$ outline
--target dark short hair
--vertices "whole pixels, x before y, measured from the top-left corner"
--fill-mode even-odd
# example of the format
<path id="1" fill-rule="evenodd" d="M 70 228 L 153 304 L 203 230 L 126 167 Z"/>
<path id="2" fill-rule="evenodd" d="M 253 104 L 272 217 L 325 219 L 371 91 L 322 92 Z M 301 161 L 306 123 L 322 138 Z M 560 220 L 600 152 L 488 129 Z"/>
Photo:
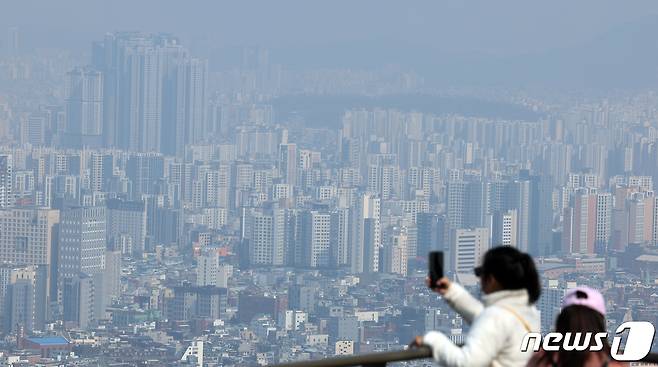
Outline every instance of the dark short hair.
<path id="1" fill-rule="evenodd" d="M 605 317 L 600 313 L 586 306 L 578 305 L 571 305 L 562 309 L 556 320 L 555 331 L 562 333 L 571 332 L 579 332 L 584 333 L 589 332 L 593 333 L 606 332 L 606 326 Z M 561 348 L 559 352 L 551 351 L 546 351 L 541 360 L 559 366 L 583 366 L 589 357 L 589 351 L 567 351 Z M 604 349 L 599 352 L 609 356 L 610 348 L 607 339 L 603 339 Z M 590 346 L 595 344 L 595 339 L 591 337 Z M 557 354 L 557 363 L 553 363 L 555 354 Z"/>

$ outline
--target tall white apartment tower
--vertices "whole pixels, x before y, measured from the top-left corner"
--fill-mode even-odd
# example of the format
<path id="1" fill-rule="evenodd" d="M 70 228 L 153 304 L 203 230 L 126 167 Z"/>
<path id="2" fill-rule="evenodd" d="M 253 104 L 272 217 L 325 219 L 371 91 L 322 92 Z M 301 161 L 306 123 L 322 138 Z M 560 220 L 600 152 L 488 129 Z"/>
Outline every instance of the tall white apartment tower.
<path id="1" fill-rule="evenodd" d="M 459 229 L 455 230 L 453 245 L 453 257 L 454 271 L 457 273 L 472 273 L 474 268 L 480 264 L 482 257 L 489 247 L 488 244 L 489 232 L 488 228 L 473 228 L 471 229 Z"/>
<path id="2" fill-rule="evenodd" d="M 0 208 L 7 208 L 13 206 L 14 201 L 13 192 L 13 164 L 12 155 L 6 154 L 2 154 L 0 157 Z"/>
<path id="3" fill-rule="evenodd" d="M 495 213 L 493 217 L 492 239 L 492 243 L 494 246 L 499 245 L 516 247 L 518 243 L 517 238 L 518 229 L 517 228 L 517 212 L 514 208 L 508 211 Z"/>
<path id="4" fill-rule="evenodd" d="M 381 201 L 375 194 L 369 193 L 365 193 L 359 199 L 354 211 L 354 221 L 351 254 L 351 271 L 357 273 L 370 273 L 379 271 L 379 252 L 381 245 L 380 210 Z"/>
<path id="5" fill-rule="evenodd" d="M 596 222 L 595 245 L 596 250 L 602 251 L 608 248 L 612 231 L 612 221 L 613 199 L 613 195 L 610 193 L 598 193 L 596 199 Z"/>
<path id="6" fill-rule="evenodd" d="M 64 209 L 61 213 L 59 234 L 58 269 L 58 282 L 59 296 L 63 295 L 61 291 L 65 279 L 78 277 L 82 273 L 89 275 L 105 273 L 105 255 L 107 246 L 106 223 L 106 209 L 103 205 L 95 207 L 80 207 Z"/>
<path id="7" fill-rule="evenodd" d="M 249 217 L 250 225 L 249 252 L 250 265 L 272 265 L 273 243 L 273 216 L 257 212 L 255 212 Z"/>
<path id="8" fill-rule="evenodd" d="M 315 268 L 320 267 L 328 267 L 330 264 L 330 247 L 331 225 L 331 214 L 314 211 L 303 213 L 302 226 L 302 243 L 305 261 L 305 265 Z"/>

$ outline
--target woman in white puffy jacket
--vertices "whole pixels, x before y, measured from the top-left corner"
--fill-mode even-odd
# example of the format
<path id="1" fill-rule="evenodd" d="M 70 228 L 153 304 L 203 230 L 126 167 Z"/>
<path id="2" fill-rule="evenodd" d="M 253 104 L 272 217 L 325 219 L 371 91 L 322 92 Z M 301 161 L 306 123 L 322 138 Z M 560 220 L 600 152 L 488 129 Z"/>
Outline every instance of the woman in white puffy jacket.
<path id="1" fill-rule="evenodd" d="M 440 365 L 449 367 L 456 366 L 525 366 L 532 355 L 532 350 L 521 352 L 521 345 L 526 332 L 540 332 L 540 313 L 534 305 L 540 294 L 540 285 L 538 273 L 531 257 L 511 247 L 505 246 L 491 249 L 485 254 L 482 266 L 476 268 L 475 273 L 480 279 L 483 294 L 482 302 L 475 298 L 461 286 L 444 278 L 438 280 L 435 289 L 465 321 L 471 325 L 463 346 L 457 346 L 445 335 L 436 331 L 429 332 L 424 336 L 416 338 L 414 344 L 431 346 L 434 358 Z"/>

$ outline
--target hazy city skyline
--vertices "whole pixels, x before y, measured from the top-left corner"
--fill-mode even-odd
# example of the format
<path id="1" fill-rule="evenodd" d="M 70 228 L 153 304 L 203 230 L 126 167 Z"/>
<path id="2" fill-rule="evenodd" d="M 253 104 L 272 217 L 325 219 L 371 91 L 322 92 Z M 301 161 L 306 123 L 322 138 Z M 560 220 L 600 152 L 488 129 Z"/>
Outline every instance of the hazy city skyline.
<path id="1" fill-rule="evenodd" d="M 147 359 L 161 365 L 210 366 L 263 365 L 403 349 L 414 337 L 435 329 L 457 344 L 467 339 L 471 325 L 424 285 L 429 251 L 444 251 L 445 275 L 473 292 L 480 292 L 473 270 L 492 247 L 511 246 L 534 257 L 543 293 L 537 302 L 542 332 L 551 330 L 566 290 L 583 285 L 600 289 L 607 301 L 606 329 L 613 330 L 624 320 L 657 322 L 658 266 L 658 48 L 652 37 L 658 29 L 658 3 L 646 1 L 625 4 L 609 1 L 531 3 L 519 1 L 428 2 L 273 2 L 73 1 L 41 4 L 32 0 L 5 5 L 0 15 L 0 362 L 9 364 L 63 361 L 85 366 L 141 363 Z"/>

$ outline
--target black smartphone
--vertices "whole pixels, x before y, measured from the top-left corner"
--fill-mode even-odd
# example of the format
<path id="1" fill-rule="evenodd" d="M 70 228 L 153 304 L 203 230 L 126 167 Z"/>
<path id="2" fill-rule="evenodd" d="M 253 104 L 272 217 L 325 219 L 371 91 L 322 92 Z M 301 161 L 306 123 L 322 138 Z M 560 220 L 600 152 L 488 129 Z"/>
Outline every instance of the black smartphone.
<path id="1" fill-rule="evenodd" d="M 429 287 L 433 289 L 436 288 L 436 282 L 444 276 L 443 267 L 444 269 L 444 255 L 443 251 L 431 251 L 429 254 L 429 277 L 431 282 Z"/>

